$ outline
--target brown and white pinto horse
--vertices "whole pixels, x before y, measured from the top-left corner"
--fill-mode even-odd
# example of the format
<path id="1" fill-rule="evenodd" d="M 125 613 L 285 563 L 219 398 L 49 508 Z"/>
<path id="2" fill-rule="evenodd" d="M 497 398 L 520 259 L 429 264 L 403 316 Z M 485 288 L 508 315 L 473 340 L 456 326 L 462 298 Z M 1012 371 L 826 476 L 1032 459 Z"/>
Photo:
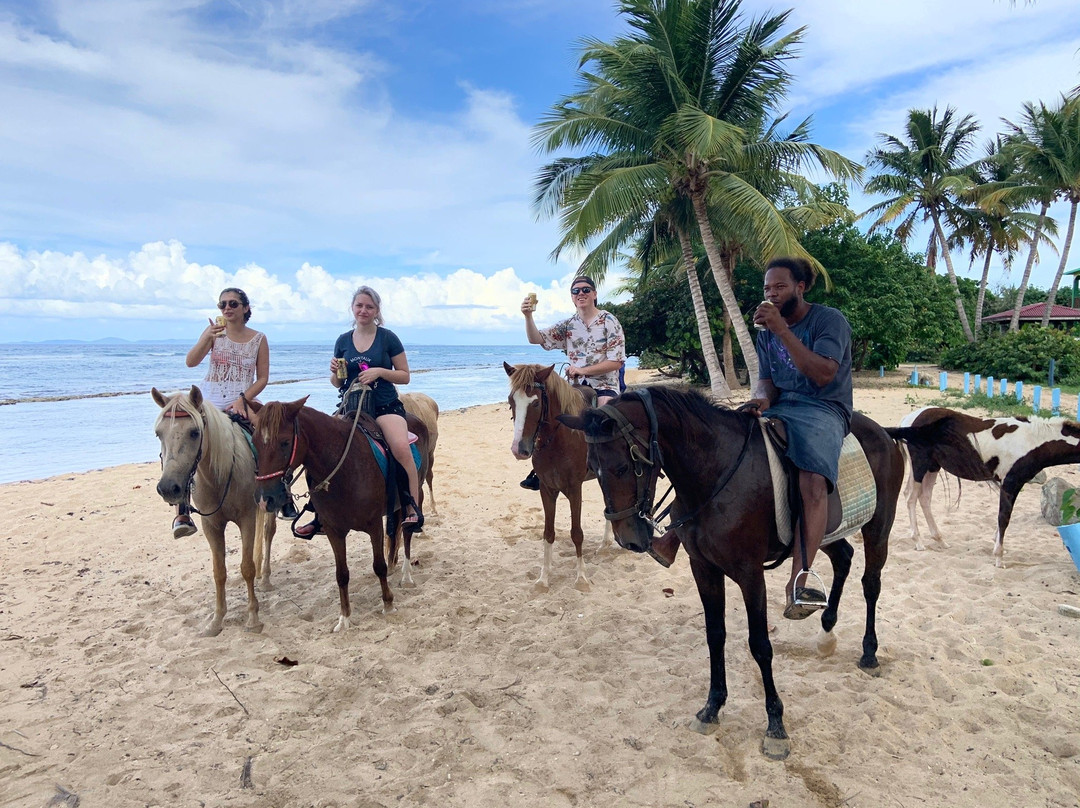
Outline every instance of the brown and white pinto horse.
<path id="1" fill-rule="evenodd" d="M 568 499 L 571 515 L 571 538 L 575 546 L 577 563 L 576 589 L 587 591 L 591 585 L 585 572 L 582 550 L 583 532 L 581 526 L 582 483 L 594 477 L 587 464 L 587 446 L 581 433 L 562 426 L 556 419 L 560 414 L 579 415 L 585 408 L 585 401 L 580 392 L 554 372 L 554 365 L 524 364 L 512 366 L 504 362 L 504 368 L 510 380 L 509 404 L 514 427 L 511 451 L 519 460 L 529 458 L 540 482 L 540 494 L 544 512 L 544 557 L 540 575 L 534 584 L 543 589 L 548 589 L 555 532 L 556 501 L 560 493 Z"/>
<path id="2" fill-rule="evenodd" d="M 248 613 L 245 629 L 252 632 L 262 631 L 253 581 L 260 572 L 264 589 L 270 587 L 270 549 L 276 529 L 276 521 L 257 509 L 254 494 L 255 463 L 251 448 L 240 427 L 225 414 L 205 402 L 200 389 L 194 385 L 188 394 L 176 394 L 167 398 L 154 387 L 150 394 L 162 409 L 153 427 L 161 443 L 162 474 L 156 490 L 168 504 L 176 505 L 184 499 L 192 481 L 196 482 L 192 503 L 200 514 L 202 529 L 211 549 L 216 598 L 213 616 L 202 632 L 204 636 L 215 636 L 221 632 L 226 611 L 225 587 L 226 577 L 224 526 L 231 521 L 239 527 L 242 539 L 241 572 L 248 589 Z"/>
<path id="3" fill-rule="evenodd" d="M 764 564 L 784 558 L 787 551 L 779 542 L 774 507 L 774 495 L 766 447 L 756 419 L 748 414 L 719 408 L 697 393 L 652 387 L 624 394 L 604 408 L 587 410 L 581 417 L 560 417 L 561 424 L 582 430 L 589 443 L 588 462 L 598 477 L 618 544 L 635 552 L 645 552 L 653 544 L 655 487 L 662 469 L 677 493 L 671 516 L 687 553 L 704 610 L 710 665 L 710 682 L 706 703 L 696 716 L 702 724 L 716 723 L 727 696 L 725 661 L 725 576 L 733 579 L 740 588 L 747 615 L 750 650 L 761 672 L 768 723 L 762 749 L 767 756 L 781 760 L 789 751 L 781 701 L 772 676 L 772 647 L 767 628 Z M 865 452 L 876 484 L 876 510 L 862 530 L 865 567 L 862 581 L 867 616 L 859 668 L 877 669 L 876 605 L 904 468 L 899 446 L 874 422 L 856 411 L 850 427 Z M 833 579 L 821 625 L 831 643 L 818 642 L 819 651 L 827 652 L 836 644 L 832 632 L 855 550 L 843 538 L 821 548 L 833 565 Z"/>
<path id="4" fill-rule="evenodd" d="M 341 611 L 334 632 L 350 628 L 351 611 L 348 588 L 350 577 L 346 555 L 346 537 L 351 529 L 369 534 L 373 554 L 373 570 L 380 583 L 384 613 L 393 612 L 393 597 L 387 581 L 388 566 L 384 548 L 383 518 L 386 512 L 386 483 L 373 450 L 365 435 L 353 426 L 352 419 L 337 418 L 305 406 L 306 397 L 290 403 L 272 402 L 262 405 L 251 401 L 255 427 L 254 437 L 258 460 L 255 494 L 261 507 L 272 514 L 280 510 L 289 494 L 284 483 L 285 474 L 303 464 L 311 500 L 334 553 Z M 404 528 L 405 561 L 402 568 L 401 586 L 411 585 L 411 538 L 416 529 L 414 525 Z M 422 423 L 410 415 L 407 420 L 409 430 L 417 436 L 421 460 L 427 457 L 427 433 Z M 397 560 L 398 536 L 402 530 L 400 520 L 395 518 L 396 526 L 390 535 L 389 559 L 391 564 Z M 329 477 L 328 488 L 320 489 L 320 484 Z M 423 491 L 420 487 L 418 505 L 423 503 Z M 419 473 L 422 480 L 426 471 L 422 464 Z"/>
<path id="5" fill-rule="evenodd" d="M 943 470 L 965 480 L 994 482 L 1000 486 L 997 526 L 993 555 L 996 566 L 1003 567 L 1003 535 L 1009 524 L 1016 497 L 1025 484 L 1047 467 L 1080 461 L 1080 423 L 1058 418 L 1047 419 L 1035 417 L 982 418 L 939 407 L 929 407 L 907 417 L 901 427 L 885 429 L 889 435 L 905 442 L 911 463 L 908 497 L 909 517 L 917 549 L 921 549 L 916 521 L 915 502 L 921 503 L 931 538 L 944 546 L 940 531 L 930 511 L 930 499 L 938 472 Z"/>

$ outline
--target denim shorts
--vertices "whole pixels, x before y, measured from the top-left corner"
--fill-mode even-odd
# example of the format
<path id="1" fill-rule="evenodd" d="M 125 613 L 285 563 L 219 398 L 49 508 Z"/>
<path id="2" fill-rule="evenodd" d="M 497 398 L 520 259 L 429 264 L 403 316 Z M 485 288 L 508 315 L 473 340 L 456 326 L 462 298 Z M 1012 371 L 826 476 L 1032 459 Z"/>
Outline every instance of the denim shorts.
<path id="1" fill-rule="evenodd" d="M 764 417 L 774 418 L 784 423 L 787 432 L 788 446 L 786 455 L 797 468 L 821 475 L 828 481 L 830 493 L 835 487 L 838 473 L 838 463 L 843 441 L 849 430 L 849 425 L 842 413 L 828 404 L 798 393 L 784 392 L 775 404 L 763 413 Z"/>

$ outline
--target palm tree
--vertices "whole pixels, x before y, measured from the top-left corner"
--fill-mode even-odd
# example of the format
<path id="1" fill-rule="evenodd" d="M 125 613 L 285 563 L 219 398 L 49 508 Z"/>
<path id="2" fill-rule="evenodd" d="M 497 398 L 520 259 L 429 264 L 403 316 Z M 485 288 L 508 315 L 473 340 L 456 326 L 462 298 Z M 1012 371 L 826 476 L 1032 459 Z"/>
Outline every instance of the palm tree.
<path id="1" fill-rule="evenodd" d="M 1037 118 L 1038 126 L 1029 132 L 1027 137 L 1017 142 L 1016 148 L 1020 158 L 1033 174 L 1040 178 L 1041 184 L 1053 190 L 1054 198 L 1064 198 L 1070 202 L 1070 214 L 1058 268 L 1051 286 L 1041 324 L 1044 328 L 1048 326 L 1054 299 L 1067 263 L 1076 222 L 1077 208 L 1080 203 L 1080 94 L 1074 94 L 1070 97 L 1062 96 L 1060 104 L 1052 108 L 1041 105 Z"/>
<path id="2" fill-rule="evenodd" d="M 559 102 L 537 127 L 536 142 L 549 153 L 562 148 L 595 149 L 594 161 L 616 156 L 605 179 L 588 178 L 598 188 L 591 200 L 592 221 L 581 227 L 573 220 L 587 209 L 563 210 L 563 230 L 579 239 L 596 234 L 595 224 L 610 219 L 604 205 L 633 205 L 630 198 L 657 191 L 657 183 L 664 183 L 690 202 L 711 269 L 753 379 L 757 378 L 757 362 L 750 334 L 742 317 L 713 223 L 717 209 L 723 209 L 724 237 L 737 236 L 769 257 L 783 252 L 805 256 L 796 234 L 769 197 L 748 177 L 779 165 L 793 173 L 812 160 L 843 180 L 858 176 L 859 167 L 835 153 L 794 138 L 770 144 L 747 134 L 765 129 L 761 123 L 779 101 L 790 79 L 786 68 L 802 30 L 780 37 L 788 14 L 766 16 L 744 27 L 739 16 L 740 0 L 623 0 L 619 8 L 633 32 L 612 42 L 585 41 L 580 62 L 581 90 Z"/>
<path id="3" fill-rule="evenodd" d="M 974 323 L 974 336 L 980 337 L 990 267 L 994 254 L 1000 254 L 1005 270 L 1009 271 L 1021 246 L 1033 242 L 1039 222 L 1038 215 L 1019 209 L 1033 202 L 1026 187 L 1015 182 L 1019 167 L 1014 151 L 1008 149 L 1003 137 L 999 135 L 987 144 L 984 157 L 974 165 L 974 178 L 977 184 L 967 195 L 974 204 L 955 211 L 956 227 L 949 243 L 950 249 L 970 245 L 971 264 L 981 254 L 984 260 L 979 284 Z M 1041 237 L 1048 242 L 1047 231 L 1057 232 L 1052 221 L 1042 226 Z"/>
<path id="4" fill-rule="evenodd" d="M 949 279 L 953 288 L 958 316 L 968 341 L 973 342 L 974 338 L 963 303 L 943 223 L 950 221 L 959 205 L 959 198 L 975 185 L 967 160 L 978 125 L 971 114 L 957 120 L 954 108 L 948 107 L 939 117 L 936 105 L 930 110 L 909 109 L 904 138 L 880 133 L 881 146 L 870 151 L 866 161 L 882 170 L 867 182 L 865 187 L 868 192 L 889 195 L 888 199 L 871 207 L 863 215 L 879 214 L 871 226 L 871 231 L 900 220 L 895 229 L 896 236 L 906 243 L 919 222 L 931 221 L 932 228 L 927 247 L 928 269 L 934 270 L 939 249 L 945 262 Z"/>

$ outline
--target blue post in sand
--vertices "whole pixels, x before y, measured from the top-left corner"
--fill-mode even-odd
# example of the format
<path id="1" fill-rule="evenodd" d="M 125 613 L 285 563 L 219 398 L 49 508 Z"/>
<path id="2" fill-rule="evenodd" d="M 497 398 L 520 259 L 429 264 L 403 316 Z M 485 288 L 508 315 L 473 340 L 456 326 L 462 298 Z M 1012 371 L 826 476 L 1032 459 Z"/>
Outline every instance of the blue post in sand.
<path id="1" fill-rule="evenodd" d="M 1007 379 L 1000 379 L 1000 396 L 1007 396 Z"/>
<path id="2" fill-rule="evenodd" d="M 918 385 L 919 376 L 918 373 L 917 366 L 915 366 L 912 371 L 909 383 L 916 386 Z"/>
<path id="3" fill-rule="evenodd" d="M 885 374 L 885 370 L 883 365 L 882 364 L 879 368 L 879 378 L 883 378 Z"/>
<path id="4" fill-rule="evenodd" d="M 987 397 L 994 397 L 994 376 L 987 376 Z"/>
<path id="5" fill-rule="evenodd" d="M 1054 384 L 1055 370 L 1055 361 L 1052 357 L 1049 361 L 1048 380 L 1048 385 L 1052 388 Z"/>
<path id="6" fill-rule="evenodd" d="M 1061 396 L 1060 388 L 1052 388 L 1052 405 L 1051 414 L 1056 417 L 1060 415 L 1060 394 Z"/>
<path id="7" fill-rule="evenodd" d="M 982 379 L 981 374 L 976 374 L 974 377 L 974 386 L 973 393 L 977 394 L 981 392 L 981 383 Z"/>
<path id="8" fill-rule="evenodd" d="M 1023 402 L 1023 381 L 1017 381 L 1015 385 L 1015 393 L 1017 402 Z"/>
<path id="9" fill-rule="evenodd" d="M 943 371 L 939 373 L 939 391 L 944 392 L 947 388 L 947 372 Z"/>
<path id="10" fill-rule="evenodd" d="M 963 390 L 964 396 L 969 395 L 970 391 L 970 386 L 971 376 L 970 372 L 964 372 Z"/>
<path id="11" fill-rule="evenodd" d="M 1037 414 L 1040 410 L 1040 402 L 1041 398 L 1042 386 L 1036 385 L 1033 389 L 1033 411 Z"/>

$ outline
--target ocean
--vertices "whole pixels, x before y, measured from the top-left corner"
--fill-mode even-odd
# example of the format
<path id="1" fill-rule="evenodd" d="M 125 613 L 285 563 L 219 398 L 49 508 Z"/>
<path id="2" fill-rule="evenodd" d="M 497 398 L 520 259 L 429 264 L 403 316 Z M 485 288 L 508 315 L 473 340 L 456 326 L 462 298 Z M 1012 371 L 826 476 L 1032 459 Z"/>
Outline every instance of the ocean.
<path id="1" fill-rule="evenodd" d="M 208 360 L 196 368 L 187 368 L 184 361 L 189 344 L 132 342 L 128 343 L 25 343 L 0 345 L 0 443 L 3 447 L 0 483 L 35 479 L 129 463 L 157 461 L 160 447 L 152 428 L 159 409 L 148 393 L 153 386 L 165 393 L 186 390 L 203 380 Z M 564 363 L 565 355 L 528 344 L 507 346 L 405 345 L 413 379 L 400 392 L 422 392 L 432 397 L 443 411 L 503 401 L 507 394 L 507 379 L 501 363 Z M 310 394 L 309 405 L 330 413 L 337 405 L 337 392 L 328 381 L 332 345 L 271 343 L 270 384 L 259 399 L 291 401 Z"/>

